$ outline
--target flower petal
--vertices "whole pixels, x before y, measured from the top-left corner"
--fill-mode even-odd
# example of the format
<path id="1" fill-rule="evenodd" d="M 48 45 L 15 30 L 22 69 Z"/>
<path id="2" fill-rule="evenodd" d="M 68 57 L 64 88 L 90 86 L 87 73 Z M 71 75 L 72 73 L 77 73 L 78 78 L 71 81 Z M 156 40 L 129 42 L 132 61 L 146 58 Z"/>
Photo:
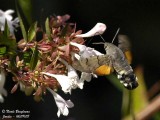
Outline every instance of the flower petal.
<path id="1" fill-rule="evenodd" d="M 0 27 L 1 31 L 4 31 L 5 21 L 6 19 L 7 21 L 7 23 L 11 34 L 14 34 L 15 27 L 16 27 L 20 26 L 18 24 L 19 20 L 20 19 L 16 18 L 12 21 L 13 18 L 11 14 L 10 16 L 10 14 L 14 13 L 14 10 L 8 10 L 4 12 L 1 10 L 0 11 Z"/>
<path id="2" fill-rule="evenodd" d="M 1 9 L 0 12 L 0 18 L 4 13 Z"/>
<path id="3" fill-rule="evenodd" d="M 10 21 L 10 19 L 11 21 L 13 17 L 9 14 L 15 13 L 13 12 L 15 11 L 10 9 L 6 11 L 5 10 L 4 16 L 5 14 L 6 19 Z"/>
<path id="4" fill-rule="evenodd" d="M 5 10 L 5 14 L 9 14 L 7 15 L 12 14 L 14 13 L 14 10 L 10 9 L 6 11 Z"/>
<path id="5" fill-rule="evenodd" d="M 74 107 L 74 105 L 72 101 L 71 100 L 67 100 L 66 103 L 67 107 L 70 108 Z"/>
<path id="6" fill-rule="evenodd" d="M 80 58 L 80 55 L 77 54 L 72 52 L 71 55 L 73 58 L 71 59 L 74 59 L 74 57 L 78 60 L 80 60 L 81 56 Z"/>
<path id="7" fill-rule="evenodd" d="M 2 94 L 6 97 L 7 97 L 7 93 L 8 94 L 6 90 L 6 89 L 3 88 L 2 90 Z"/>
<path id="8" fill-rule="evenodd" d="M 59 118 L 61 113 L 60 109 L 58 109 L 57 115 Z"/>
<path id="9" fill-rule="evenodd" d="M 90 37 L 103 34 L 107 27 L 106 26 L 104 23 L 97 23 L 90 31 L 84 34 L 77 35 L 74 37 Z"/>
<path id="10" fill-rule="evenodd" d="M 68 76 L 71 80 L 72 79 L 78 80 L 79 78 L 77 73 L 75 69 L 64 60 L 62 59 L 58 59 L 64 64 L 65 64 L 68 70 Z"/>
<path id="11" fill-rule="evenodd" d="M 2 95 L 0 93 L 0 103 L 4 103 L 4 99 Z"/>
<path id="12" fill-rule="evenodd" d="M 78 47 L 80 51 L 84 51 L 86 48 L 86 46 L 84 45 L 79 44 L 75 42 L 70 42 L 71 45 L 74 46 Z"/>
<path id="13" fill-rule="evenodd" d="M 81 81 L 85 81 L 86 80 L 88 82 L 90 82 L 92 77 L 91 73 L 82 72 L 81 75 L 80 81 L 81 79 Z"/>
<path id="14" fill-rule="evenodd" d="M 4 102 L 3 96 L 1 95 L 7 96 L 7 92 L 4 88 L 5 80 L 6 75 L 5 77 L 5 73 L 3 69 L 1 69 L 0 74 L 0 102 Z"/>
<path id="15" fill-rule="evenodd" d="M 0 92 L 3 88 L 5 83 L 5 73 L 3 69 L 1 69 L 0 74 Z"/>
<path id="16" fill-rule="evenodd" d="M 20 26 L 19 25 L 19 23 L 18 25 L 19 21 L 18 17 L 16 18 L 12 21 L 12 24 L 16 27 Z"/>
<path id="17" fill-rule="evenodd" d="M 71 45 L 78 47 L 80 51 L 79 54 L 81 57 L 86 58 L 90 57 L 91 56 L 100 55 L 104 55 L 98 51 L 97 52 L 94 48 L 88 47 L 87 47 L 84 45 L 79 44 L 74 42 L 70 42 Z"/>
<path id="18" fill-rule="evenodd" d="M 62 115 L 66 116 L 70 113 L 69 112 L 68 108 L 72 108 L 74 105 L 70 100 L 66 101 L 58 94 L 51 89 L 49 88 L 47 88 L 52 94 L 55 100 L 56 104 L 58 108 L 57 116 L 60 117 L 60 114 L 64 114 Z"/>
<path id="19" fill-rule="evenodd" d="M 78 86 L 81 90 L 83 88 L 82 85 L 81 80 L 80 82 L 79 77 L 75 69 L 65 61 L 63 59 L 59 59 L 62 63 L 66 65 L 68 70 L 68 76 L 71 82 L 72 82 L 72 87 L 71 85 L 72 89 L 76 89 Z"/>
<path id="20" fill-rule="evenodd" d="M 70 44 L 79 48 L 80 50 L 79 54 L 73 53 L 71 54 L 73 58 L 73 62 L 74 62 L 74 58 L 77 58 L 75 59 L 79 60 L 83 58 L 87 58 L 91 56 L 103 55 L 103 54 L 93 49 L 94 48 L 86 47 L 85 45 L 77 44 L 79 43 L 70 42 Z M 77 84 L 81 90 L 82 89 L 83 89 L 84 82 L 85 80 L 89 82 L 90 80 L 91 82 L 92 74 L 95 78 L 96 75 L 92 73 L 90 73 L 82 72 L 81 75 L 81 77 Z"/>
<path id="21" fill-rule="evenodd" d="M 90 82 L 92 78 L 92 76 L 97 78 L 97 75 L 92 73 L 91 73 L 82 72 L 81 75 L 81 77 L 79 81 L 79 85 L 81 85 L 81 87 L 79 88 L 83 89 L 84 81 Z"/>
<path id="22" fill-rule="evenodd" d="M 68 76 L 64 75 L 51 74 L 51 73 L 42 72 L 42 74 L 43 74 L 56 78 L 59 83 L 61 86 L 63 91 L 66 93 L 68 92 L 71 93 L 72 84 Z"/>

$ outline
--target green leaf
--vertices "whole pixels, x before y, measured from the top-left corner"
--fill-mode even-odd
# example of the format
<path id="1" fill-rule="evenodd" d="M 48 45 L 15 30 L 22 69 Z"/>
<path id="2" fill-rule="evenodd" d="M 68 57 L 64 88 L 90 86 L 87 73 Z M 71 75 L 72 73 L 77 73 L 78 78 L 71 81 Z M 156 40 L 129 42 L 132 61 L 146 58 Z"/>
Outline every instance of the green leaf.
<path id="1" fill-rule="evenodd" d="M 143 109 L 147 104 L 148 106 L 148 101 L 147 92 L 146 85 L 144 79 L 143 72 L 143 68 L 140 66 L 138 66 L 135 71 L 135 73 L 138 79 L 139 86 L 133 91 L 132 90 L 134 108 L 134 112 L 137 113 Z"/>
<path id="2" fill-rule="evenodd" d="M 153 116 L 154 120 L 160 120 L 160 112 L 158 112 Z"/>
<path id="3" fill-rule="evenodd" d="M 26 42 L 27 42 L 27 34 L 22 20 L 20 16 L 21 15 L 18 15 L 20 23 L 20 25 L 23 37 Z"/>
<path id="4" fill-rule="evenodd" d="M 133 119 L 136 115 L 137 114 L 148 105 L 148 100 L 146 87 L 143 74 L 143 68 L 140 66 L 138 66 L 135 71 L 135 73 L 138 79 L 139 86 L 134 90 L 128 92 L 128 94 L 126 91 L 122 91 L 125 92 L 123 96 L 123 103 L 122 107 L 125 107 L 129 109 L 130 111 L 127 116 L 125 113 L 126 116 L 122 116 L 124 117 L 123 120 L 133 120 Z M 125 99 L 128 99 L 128 102 L 125 102 Z M 122 108 L 122 110 L 126 110 L 128 109 Z M 124 113 L 124 112 L 127 113 L 124 111 L 121 112 Z M 130 96 L 131 94 L 131 98 Z M 134 117 L 133 115 L 134 113 Z"/>
<path id="5" fill-rule="evenodd" d="M 29 64 L 31 60 L 32 51 L 27 51 L 23 53 L 22 58 L 23 58 L 25 63 L 27 64 L 25 65 L 29 65 Z"/>
<path id="6" fill-rule="evenodd" d="M 20 22 L 20 26 L 24 40 L 27 42 L 27 35 L 25 27 L 20 14 L 19 11 L 17 4 L 17 1 L 16 4 L 17 14 Z"/>
<path id="7" fill-rule="evenodd" d="M 4 46 L 0 47 L 0 55 L 4 55 L 6 53 L 6 49 L 8 49 Z"/>
<path id="8" fill-rule="evenodd" d="M 26 19 L 26 21 L 27 21 L 29 25 L 31 25 L 33 21 L 32 18 L 32 0 L 17 0 L 19 6 L 23 14 Z"/>
<path id="9" fill-rule="evenodd" d="M 45 22 L 45 26 L 47 37 L 48 35 L 49 40 L 51 40 L 51 31 L 49 25 L 49 19 L 47 18 Z"/>
<path id="10" fill-rule="evenodd" d="M 11 38 L 7 38 L 4 34 L 1 34 L 0 37 L 0 44 L 1 46 L 5 46 L 6 48 L 6 52 L 9 54 L 16 54 L 16 50 L 17 46 L 16 40 Z"/>
<path id="11" fill-rule="evenodd" d="M 34 50 L 33 51 L 33 52 L 30 63 L 30 69 L 33 70 L 34 70 L 35 66 L 36 67 L 38 61 L 38 57 L 39 51 L 38 53 L 37 45 Z"/>
<path id="12" fill-rule="evenodd" d="M 130 91 L 125 88 L 123 88 L 123 92 L 122 101 L 122 110 L 121 108 L 122 112 L 121 110 L 122 114 L 123 118 L 124 117 L 130 114 L 131 113 L 131 109 L 132 105 L 131 107 L 132 103 L 131 104 L 132 100 L 131 102 L 132 96 L 131 91 Z"/>
<path id="13" fill-rule="evenodd" d="M 33 40 L 36 34 L 37 24 L 37 22 L 36 22 L 32 24 L 28 31 L 28 40 L 29 42 Z"/>
<path id="14" fill-rule="evenodd" d="M 5 20 L 5 24 L 4 35 L 7 37 L 9 37 L 10 33 L 9 26 L 8 28 L 7 20 Z"/>

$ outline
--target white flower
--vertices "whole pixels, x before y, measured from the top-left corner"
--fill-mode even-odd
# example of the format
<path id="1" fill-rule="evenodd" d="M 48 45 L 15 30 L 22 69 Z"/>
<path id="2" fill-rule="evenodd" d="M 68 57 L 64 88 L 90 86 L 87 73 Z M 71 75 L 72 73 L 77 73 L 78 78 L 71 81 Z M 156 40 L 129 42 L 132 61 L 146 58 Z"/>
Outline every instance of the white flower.
<path id="1" fill-rule="evenodd" d="M 71 93 L 72 85 L 72 83 L 68 76 L 64 75 L 53 74 L 44 72 L 42 72 L 42 74 L 50 76 L 56 78 L 59 83 L 61 86 L 63 91 L 66 93 L 68 92 Z"/>
<path id="2" fill-rule="evenodd" d="M 81 79 L 81 81 L 85 81 L 86 80 L 88 82 L 90 82 L 92 77 L 93 75 L 93 77 L 97 77 L 98 76 L 92 73 L 90 73 L 82 72 L 81 75 L 80 81 Z"/>
<path id="3" fill-rule="evenodd" d="M 87 47 L 84 45 L 79 44 L 74 42 L 70 42 L 70 44 L 79 48 L 80 52 L 79 51 L 79 56 L 83 58 L 87 58 L 91 56 L 103 55 L 103 54 L 93 48 L 89 47 Z M 78 58 L 77 54 L 75 57 Z M 75 55 L 75 54 L 74 53 L 74 55 Z"/>
<path id="4" fill-rule="evenodd" d="M 91 30 L 84 34 L 77 35 L 74 37 L 90 37 L 103 34 L 107 27 L 106 26 L 104 23 L 97 23 Z"/>
<path id="5" fill-rule="evenodd" d="M 71 83 L 72 81 L 72 87 L 70 88 L 75 89 L 78 87 L 81 89 L 82 89 L 82 84 L 80 80 L 79 81 L 79 77 L 75 69 L 71 66 L 64 60 L 59 58 L 60 61 L 64 64 L 65 64 L 68 70 L 68 78 L 69 76 Z"/>
<path id="6" fill-rule="evenodd" d="M 79 82 L 79 78 L 77 73 L 76 72 L 74 68 L 69 65 L 68 64 L 67 62 L 61 59 L 59 60 L 66 65 L 68 70 L 68 74 L 67 75 L 63 75 L 53 74 L 45 72 L 42 72 L 42 74 L 50 76 L 56 78 L 60 85 L 61 85 L 62 89 L 65 93 L 69 92 L 71 95 L 71 90 L 77 88 L 77 87 L 81 88 L 81 83 Z"/>
<path id="7" fill-rule="evenodd" d="M 4 31 L 5 23 L 6 20 L 9 27 L 9 31 L 10 29 L 11 34 L 14 34 L 14 30 L 16 26 L 17 27 L 18 26 L 18 22 L 19 22 L 18 18 L 15 18 L 12 22 L 13 17 L 10 15 L 15 12 L 13 11 L 15 10 L 8 10 L 4 12 L 5 11 L 0 10 L 0 30 L 3 31 Z"/>
<path id="8" fill-rule="evenodd" d="M 81 85 L 81 89 L 83 89 L 84 81 L 90 82 L 92 78 L 92 76 L 96 78 L 97 78 L 97 75 L 92 73 L 89 73 L 83 72 L 82 71 L 81 76 L 80 80 L 79 80 L 81 84 L 79 85 Z"/>
<path id="9" fill-rule="evenodd" d="M 70 113 L 69 112 L 68 108 L 70 108 L 74 107 L 74 104 L 69 100 L 66 101 L 59 95 L 51 89 L 49 88 L 47 88 L 52 94 L 55 100 L 56 104 L 58 108 L 57 116 L 60 117 L 60 114 L 64 114 L 62 115 L 66 116 Z"/>
<path id="10" fill-rule="evenodd" d="M 78 53 L 74 53 L 72 52 L 71 54 L 73 59 L 73 63 L 75 58 L 79 61 L 80 61 L 80 59 L 88 58 L 92 56 L 94 56 L 105 55 L 101 53 L 93 48 L 89 47 L 87 47 L 84 45 L 79 44 L 74 42 L 70 42 L 70 44 L 79 48 L 79 53 L 77 54 Z M 103 34 L 106 29 L 107 28 L 105 24 L 101 23 L 97 23 L 90 31 L 84 34 L 77 35 L 74 37 L 91 37 L 96 35 L 100 35 Z M 83 87 L 83 85 L 85 80 L 89 82 L 90 82 L 93 75 L 93 77 L 97 77 L 97 75 L 92 73 L 90 73 L 82 72 L 81 75 L 81 77 L 79 81 L 80 81 L 81 85 L 81 90 Z"/>
<path id="11" fill-rule="evenodd" d="M 80 51 L 79 54 L 73 53 L 72 52 L 72 57 L 77 59 L 78 61 L 83 58 L 89 58 L 91 56 L 104 55 L 98 51 L 97 51 L 94 49 L 90 47 L 87 47 L 84 45 L 79 44 L 74 42 L 70 42 L 71 45 L 78 47 Z M 91 73 L 82 72 L 81 75 L 81 77 L 79 81 L 81 84 L 80 83 L 81 87 L 82 90 L 83 86 L 85 79 L 88 83 L 89 81 L 90 83 L 92 76 L 94 77 L 98 77 L 96 76 L 98 75 Z"/>
<path id="12" fill-rule="evenodd" d="M 7 92 L 4 88 L 5 80 L 6 75 L 5 77 L 5 73 L 3 69 L 1 69 L 0 74 L 0 102 L 3 103 L 4 101 L 4 99 L 2 95 L 7 96 Z"/>

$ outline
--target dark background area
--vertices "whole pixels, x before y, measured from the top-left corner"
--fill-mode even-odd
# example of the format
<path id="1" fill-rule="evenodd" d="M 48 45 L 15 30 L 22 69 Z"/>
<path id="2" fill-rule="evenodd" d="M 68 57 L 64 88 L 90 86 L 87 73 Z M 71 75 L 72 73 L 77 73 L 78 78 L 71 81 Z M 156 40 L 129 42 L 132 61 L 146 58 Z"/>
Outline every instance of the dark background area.
<path id="1" fill-rule="evenodd" d="M 51 15 L 63 15 L 67 13 L 71 15 L 70 22 L 77 22 L 77 30 L 81 29 L 84 32 L 86 32 L 92 28 L 97 22 L 101 22 L 107 24 L 107 29 L 103 36 L 105 40 L 111 42 L 111 41 L 119 26 L 121 28 L 120 33 L 128 35 L 132 43 L 133 59 L 133 63 L 132 65 L 134 69 L 138 65 L 143 65 L 145 74 L 145 78 L 148 89 L 156 81 L 160 78 L 160 39 L 160 2 L 157 0 L 100 0 L 39 0 L 33 0 L 33 18 L 38 21 L 43 20 L 47 17 Z M 70 109 L 70 113 L 68 117 L 61 116 L 61 120 L 121 120 L 121 99 L 122 93 L 115 88 L 105 77 L 99 77 L 98 79 L 94 79 L 89 83 L 85 83 L 83 91 L 78 89 L 73 91 L 71 96 L 65 96 L 62 92 L 61 95 L 71 99 L 74 102 L 75 106 L 74 108 Z M 34 120 L 58 120 L 56 115 L 57 109 L 53 97 L 48 93 L 44 97 L 44 101 L 37 103 L 33 100 L 32 96 L 27 98 L 22 92 L 18 91 L 13 94 L 9 94 L 7 98 L 5 98 L 5 103 L 0 105 L 0 109 L 14 109 L 31 110 L 31 118 Z M 15 9 L 14 1 L 10 0 L 1 0 L 0 9 L 4 10 L 11 9 Z M 6 85 L 8 91 L 10 91 L 14 84 L 9 76 Z M 104 51 L 102 46 L 96 44 L 95 48 L 101 51 Z M 100 39 L 100 37 L 95 39 Z"/>

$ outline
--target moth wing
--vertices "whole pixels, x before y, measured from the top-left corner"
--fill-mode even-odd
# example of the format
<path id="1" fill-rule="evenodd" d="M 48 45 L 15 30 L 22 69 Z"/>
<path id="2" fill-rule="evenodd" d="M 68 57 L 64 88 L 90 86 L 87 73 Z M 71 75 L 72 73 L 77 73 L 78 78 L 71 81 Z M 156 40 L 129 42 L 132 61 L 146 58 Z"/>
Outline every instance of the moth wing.
<path id="1" fill-rule="evenodd" d="M 72 67 L 77 70 L 83 72 L 87 72 L 85 71 L 84 70 L 84 69 L 81 64 L 79 60 L 75 59 L 74 60 L 73 62 L 72 60 Z"/>
<path id="2" fill-rule="evenodd" d="M 95 71 L 94 73 L 100 76 L 108 75 L 112 73 L 114 71 L 113 67 L 109 65 L 110 66 L 106 65 L 101 65 L 103 66 L 98 67 Z"/>
<path id="3" fill-rule="evenodd" d="M 132 62 L 132 59 L 131 46 L 128 36 L 124 35 L 118 35 L 118 44 L 119 42 L 118 46 L 123 52 L 129 64 L 133 63 Z"/>
<path id="4" fill-rule="evenodd" d="M 83 70 L 83 72 L 93 73 L 96 68 L 99 67 L 99 64 L 96 63 L 98 63 L 97 56 L 91 56 L 87 58 L 81 58 L 79 61 L 80 64 L 82 68 L 81 71 Z"/>
<path id="5" fill-rule="evenodd" d="M 111 57 L 110 57 L 106 55 L 102 55 L 104 56 L 99 56 L 99 64 L 100 66 L 99 67 L 95 69 L 94 73 L 100 76 L 107 75 L 111 74 L 114 70 L 112 66 L 112 62 Z"/>
<path id="6" fill-rule="evenodd" d="M 104 55 L 101 55 L 97 56 L 91 56 L 87 58 L 82 58 L 78 60 L 76 60 L 72 62 L 72 66 L 77 70 L 82 72 L 93 73 L 97 74 L 98 75 L 106 75 L 110 74 L 113 69 L 112 70 L 111 58 L 110 56 Z"/>

